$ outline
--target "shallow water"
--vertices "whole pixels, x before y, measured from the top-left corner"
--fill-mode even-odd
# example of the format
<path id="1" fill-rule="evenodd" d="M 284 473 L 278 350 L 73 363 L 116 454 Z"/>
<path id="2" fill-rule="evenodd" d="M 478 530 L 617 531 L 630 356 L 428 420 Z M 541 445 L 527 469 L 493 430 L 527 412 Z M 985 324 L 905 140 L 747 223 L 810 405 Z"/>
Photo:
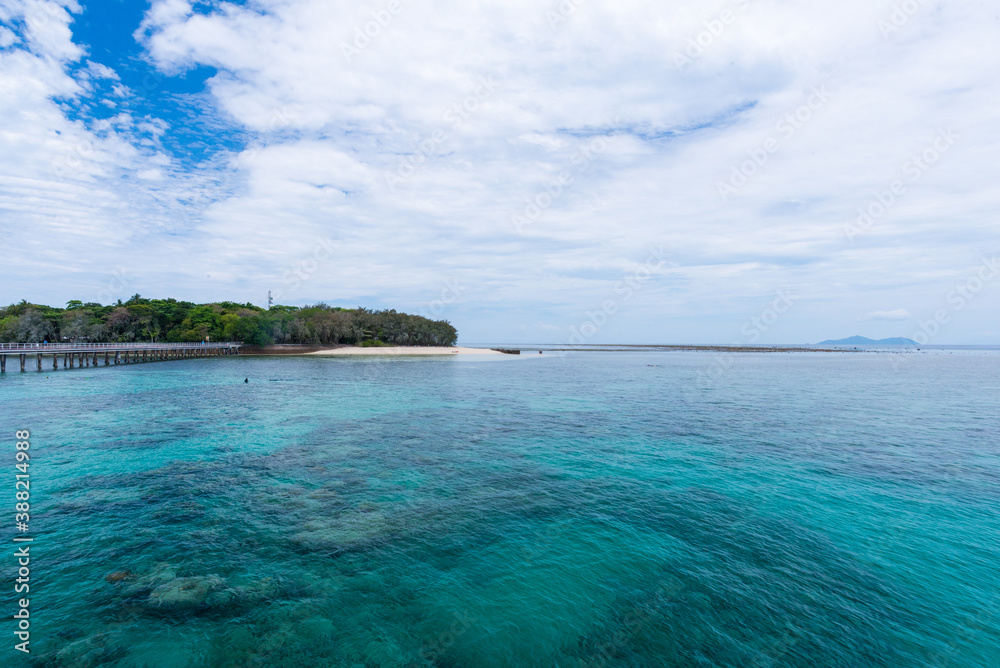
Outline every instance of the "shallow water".
<path id="1" fill-rule="evenodd" d="M 2 376 L 0 390 L 12 488 L 15 428 L 32 431 L 32 658 L 41 666 L 949 666 L 1000 666 L 1000 354 L 914 356 L 897 365 L 878 355 L 746 354 L 720 364 L 709 354 L 636 352 L 488 359 L 397 359 L 227 358 Z M 0 561 L 5 577 L 13 576 L 14 558 Z M 7 589 L 4 609 L 15 610 L 15 596 Z M 713 383 L 698 382 L 714 365 Z"/>

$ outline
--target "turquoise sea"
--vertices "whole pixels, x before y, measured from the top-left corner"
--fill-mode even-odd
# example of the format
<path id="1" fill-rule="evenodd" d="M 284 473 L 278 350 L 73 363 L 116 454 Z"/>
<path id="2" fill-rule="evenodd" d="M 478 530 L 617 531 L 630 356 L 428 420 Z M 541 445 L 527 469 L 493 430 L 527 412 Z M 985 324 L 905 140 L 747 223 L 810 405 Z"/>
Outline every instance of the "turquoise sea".
<path id="1" fill-rule="evenodd" d="M 1000 667 L 1000 353 L 988 350 L 908 355 L 800 352 L 720 356 L 694 352 L 593 352 L 494 358 L 222 358 L 0 376 L 0 462 L 7 473 L 9 520 L 4 526 L 3 666 L 295 666 L 396 667 L 897 666 Z M 14 652 L 14 461 L 16 429 L 31 431 L 31 656 Z"/>

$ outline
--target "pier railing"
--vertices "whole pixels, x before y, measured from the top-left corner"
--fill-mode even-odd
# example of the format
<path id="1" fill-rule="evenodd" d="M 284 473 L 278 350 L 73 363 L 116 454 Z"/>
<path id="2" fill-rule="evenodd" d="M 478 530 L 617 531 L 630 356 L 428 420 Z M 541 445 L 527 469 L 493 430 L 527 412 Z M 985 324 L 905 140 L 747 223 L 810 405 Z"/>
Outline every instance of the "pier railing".
<path id="1" fill-rule="evenodd" d="M 6 374 L 7 357 L 11 357 L 22 373 L 26 371 L 28 359 L 33 357 L 37 372 L 43 371 L 43 358 L 50 358 L 53 371 L 58 369 L 58 358 L 63 357 L 63 368 L 73 369 L 78 362 L 80 368 L 99 366 L 99 357 L 103 354 L 104 366 L 160 361 L 240 355 L 242 344 L 230 342 L 150 343 L 143 342 L 121 343 L 0 343 L 0 374 Z"/>
<path id="2" fill-rule="evenodd" d="M 243 345 L 235 342 L 177 343 L 62 343 L 0 343 L 0 351 L 24 352 L 28 351 L 37 352 L 99 350 L 137 350 L 190 348 L 226 348 L 239 347 Z"/>

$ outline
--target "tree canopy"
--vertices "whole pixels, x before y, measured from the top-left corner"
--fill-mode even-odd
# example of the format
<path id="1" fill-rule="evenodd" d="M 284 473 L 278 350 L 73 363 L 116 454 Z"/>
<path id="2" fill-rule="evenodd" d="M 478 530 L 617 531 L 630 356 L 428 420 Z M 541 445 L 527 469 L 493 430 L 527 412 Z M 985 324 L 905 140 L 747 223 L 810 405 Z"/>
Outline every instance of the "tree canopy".
<path id="1" fill-rule="evenodd" d="M 63 308 L 32 304 L 25 301 L 0 309 L 0 341 L 11 342 L 71 341 L 76 342 L 118 342 L 147 341 L 160 342 L 237 341 L 250 345 L 269 345 L 275 343 L 311 344 L 329 344 L 454 345 L 457 339 L 457 330 L 448 321 L 436 321 L 391 310 L 347 309 L 320 304 L 306 307 L 274 306 L 268 310 L 253 305 L 230 302 L 198 304 L 170 299 L 146 299 L 137 294 L 127 301 L 107 306 L 73 299 Z"/>

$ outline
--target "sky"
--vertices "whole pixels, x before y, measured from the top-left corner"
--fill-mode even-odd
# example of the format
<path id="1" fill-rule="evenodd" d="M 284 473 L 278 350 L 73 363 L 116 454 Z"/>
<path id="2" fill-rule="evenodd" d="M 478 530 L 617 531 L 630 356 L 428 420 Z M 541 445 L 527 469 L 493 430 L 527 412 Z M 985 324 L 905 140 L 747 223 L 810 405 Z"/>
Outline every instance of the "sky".
<path id="1" fill-rule="evenodd" d="M 660 3 L 586 0 L 449 2 L 302 0 L 231 2 L 171 0 L 1 0 L 0 15 L 0 301 L 64 305 L 70 298 L 107 304 L 132 296 L 255 303 L 312 304 L 390 308 L 453 322 L 463 343 L 810 343 L 859 334 L 875 338 L 903 336 L 938 344 L 1000 344 L 1000 122 L 1000 4 L 969 0 L 799 2 L 772 0 Z"/>

